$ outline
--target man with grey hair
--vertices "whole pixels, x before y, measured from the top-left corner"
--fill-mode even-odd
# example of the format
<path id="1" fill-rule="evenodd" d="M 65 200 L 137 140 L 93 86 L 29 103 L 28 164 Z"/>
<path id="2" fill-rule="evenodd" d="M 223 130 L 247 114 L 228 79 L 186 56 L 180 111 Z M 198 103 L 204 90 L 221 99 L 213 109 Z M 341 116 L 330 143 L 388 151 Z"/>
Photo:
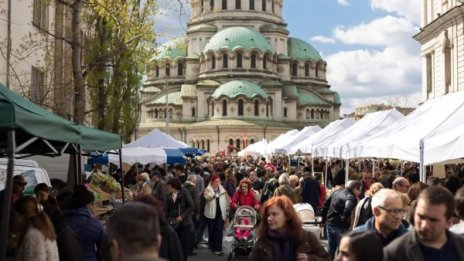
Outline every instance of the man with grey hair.
<path id="1" fill-rule="evenodd" d="M 284 173 L 280 175 L 278 180 L 279 182 L 279 187 L 276 188 L 274 192 L 274 196 L 281 196 L 283 195 L 288 197 L 292 202 L 292 203 L 296 203 L 297 199 L 296 199 L 294 190 L 290 187 L 289 178 L 287 174 L 285 173 Z"/>
<path id="2" fill-rule="evenodd" d="M 409 181 L 406 178 L 402 177 L 399 177 L 395 178 L 392 184 L 392 189 L 398 192 L 404 193 L 408 193 L 408 192 L 410 185 Z"/>
<path id="3" fill-rule="evenodd" d="M 356 231 L 369 231 L 375 233 L 381 241 L 384 247 L 390 243 L 395 239 L 408 232 L 402 223 L 403 216 L 407 211 L 404 207 L 400 195 L 395 191 L 391 189 L 381 189 L 373 195 L 371 203 L 372 211 L 374 216 L 371 218 L 364 224 L 354 229 Z"/>
<path id="4" fill-rule="evenodd" d="M 192 218 L 193 223 L 195 228 L 199 226 L 200 214 L 200 194 L 196 186 L 196 183 L 197 179 L 195 174 L 190 174 L 189 176 L 188 174 L 186 181 L 183 185 L 183 187 L 187 190 L 191 197 L 193 201 L 194 205 L 194 210 Z M 193 245 L 191 250 L 190 248 L 189 256 L 190 255 L 195 255 L 197 254 L 193 252 Z M 192 243 L 194 239 L 194 236 L 193 231 L 190 236 L 192 237 Z"/>

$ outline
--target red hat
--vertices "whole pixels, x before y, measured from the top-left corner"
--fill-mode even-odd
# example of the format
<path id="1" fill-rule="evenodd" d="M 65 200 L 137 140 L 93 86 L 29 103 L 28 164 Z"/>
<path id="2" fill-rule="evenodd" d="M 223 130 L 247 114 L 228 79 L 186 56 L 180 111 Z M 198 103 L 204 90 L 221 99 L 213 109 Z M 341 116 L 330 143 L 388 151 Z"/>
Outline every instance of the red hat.
<path id="1" fill-rule="evenodd" d="M 216 180 L 219 179 L 219 176 L 215 174 L 213 174 L 210 179 L 210 183 L 212 183 Z"/>

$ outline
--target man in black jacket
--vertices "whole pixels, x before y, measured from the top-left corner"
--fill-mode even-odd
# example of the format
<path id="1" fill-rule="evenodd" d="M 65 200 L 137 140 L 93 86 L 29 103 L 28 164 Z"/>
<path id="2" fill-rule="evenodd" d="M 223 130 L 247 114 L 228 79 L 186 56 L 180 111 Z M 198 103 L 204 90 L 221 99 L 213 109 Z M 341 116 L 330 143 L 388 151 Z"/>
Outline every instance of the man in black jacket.
<path id="1" fill-rule="evenodd" d="M 320 186 L 319 182 L 314 179 L 311 173 L 312 172 L 306 171 L 304 174 L 304 179 L 301 185 L 301 194 L 302 202 L 311 204 L 311 205 L 316 212 L 318 206 L 319 200 L 320 190 Z"/>
<path id="2" fill-rule="evenodd" d="M 347 231 L 351 223 L 351 214 L 356 205 L 358 196 L 361 192 L 361 182 L 357 181 L 348 181 L 346 188 L 335 191 L 324 203 L 322 210 L 323 221 L 326 221 L 326 226 L 328 238 L 329 252 L 333 259 L 341 237 L 341 235 Z"/>

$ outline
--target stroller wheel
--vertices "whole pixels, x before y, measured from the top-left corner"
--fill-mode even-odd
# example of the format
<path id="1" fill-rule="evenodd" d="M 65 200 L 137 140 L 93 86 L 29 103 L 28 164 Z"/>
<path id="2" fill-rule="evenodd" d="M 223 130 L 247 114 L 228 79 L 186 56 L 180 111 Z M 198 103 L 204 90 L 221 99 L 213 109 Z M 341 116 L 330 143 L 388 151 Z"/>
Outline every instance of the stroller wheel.
<path id="1" fill-rule="evenodd" d="M 228 256 L 228 261 L 234 261 L 236 258 L 235 254 L 232 250 L 231 254 L 230 252 Z"/>

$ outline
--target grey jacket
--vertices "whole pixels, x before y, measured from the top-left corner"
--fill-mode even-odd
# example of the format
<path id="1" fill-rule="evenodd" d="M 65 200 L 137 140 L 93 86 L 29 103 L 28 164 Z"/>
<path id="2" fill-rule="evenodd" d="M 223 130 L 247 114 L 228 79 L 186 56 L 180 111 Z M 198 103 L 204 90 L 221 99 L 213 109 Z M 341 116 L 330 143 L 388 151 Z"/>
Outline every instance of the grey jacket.
<path id="1" fill-rule="evenodd" d="M 424 260 L 420 246 L 417 237 L 415 230 L 414 229 L 400 237 L 394 241 L 384 248 L 384 261 L 401 261 L 405 260 L 410 261 L 422 261 Z M 464 239 L 448 231 L 447 230 L 447 235 L 448 239 L 453 243 L 454 249 L 459 260 L 464 260 Z"/>

